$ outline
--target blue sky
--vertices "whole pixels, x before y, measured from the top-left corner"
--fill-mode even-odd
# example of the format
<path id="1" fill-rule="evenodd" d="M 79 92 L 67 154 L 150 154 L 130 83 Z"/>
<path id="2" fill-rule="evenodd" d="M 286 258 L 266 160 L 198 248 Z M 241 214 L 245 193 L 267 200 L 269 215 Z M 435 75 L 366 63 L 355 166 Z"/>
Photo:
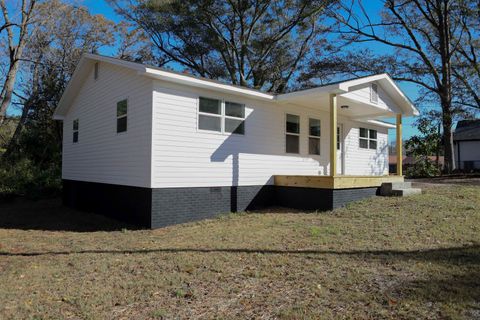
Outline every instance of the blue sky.
<path id="1" fill-rule="evenodd" d="M 113 21 L 118 22 L 123 18 L 118 16 L 112 8 L 107 4 L 105 0 L 84 0 L 80 2 L 89 8 L 92 14 L 101 14 Z M 404 82 L 399 84 L 401 88 L 412 101 L 416 100 L 419 94 L 417 86 L 411 83 Z M 412 118 L 406 118 L 403 122 L 403 137 L 407 138 L 419 132 L 413 124 L 414 119 Z M 364 5 L 367 12 L 375 14 L 379 11 L 382 5 L 382 0 L 369 0 L 364 2 Z M 376 44 L 375 51 L 384 52 L 391 49 L 387 47 Z M 395 130 L 390 130 L 389 137 L 389 141 L 393 141 L 395 137 Z M 112 53 L 105 49 L 102 53 L 107 55 Z M 388 119 L 393 122 L 395 119 Z"/>

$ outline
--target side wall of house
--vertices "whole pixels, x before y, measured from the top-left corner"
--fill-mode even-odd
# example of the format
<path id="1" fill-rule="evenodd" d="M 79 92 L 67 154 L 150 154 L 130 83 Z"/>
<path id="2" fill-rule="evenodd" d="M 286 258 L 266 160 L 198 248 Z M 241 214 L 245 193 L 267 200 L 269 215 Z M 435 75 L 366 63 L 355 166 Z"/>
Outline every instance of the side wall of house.
<path id="1" fill-rule="evenodd" d="M 151 188 L 151 158 L 152 80 L 139 75 L 133 71 L 106 63 L 100 62 L 99 67 L 99 74 L 98 79 L 94 80 L 93 67 L 79 91 L 63 122 L 63 157 L 62 176 L 63 180 L 94 182 L 119 185 Z M 117 102 L 124 99 L 128 99 L 127 132 L 117 133 Z M 79 136 L 77 144 L 73 142 L 73 123 L 75 119 L 79 120 Z"/>
<path id="2" fill-rule="evenodd" d="M 329 173 L 329 114 L 323 111 L 303 107 L 251 100 L 195 88 L 189 88 L 155 80 L 153 99 L 154 110 L 153 127 L 153 142 L 152 187 L 157 188 L 201 187 L 224 186 L 260 186 L 273 183 L 272 175 L 316 175 Z M 345 163 L 345 174 L 358 175 L 379 175 L 388 174 L 388 166 L 387 129 L 360 122 L 355 122 L 339 117 L 338 123 L 343 123 Z M 199 96 L 244 103 L 246 108 L 245 135 L 223 134 L 197 130 L 198 100 Z M 300 154 L 285 154 L 285 117 L 287 113 L 299 115 L 301 123 L 300 134 Z M 321 120 L 321 156 L 308 154 L 308 123 L 310 117 Z M 378 130 L 378 145 L 376 150 L 359 149 L 359 126 Z"/>
<path id="3" fill-rule="evenodd" d="M 480 141 L 457 141 L 455 149 L 455 161 L 459 162 L 458 165 L 459 169 L 480 169 Z M 458 153 L 460 149 L 460 155 Z"/>

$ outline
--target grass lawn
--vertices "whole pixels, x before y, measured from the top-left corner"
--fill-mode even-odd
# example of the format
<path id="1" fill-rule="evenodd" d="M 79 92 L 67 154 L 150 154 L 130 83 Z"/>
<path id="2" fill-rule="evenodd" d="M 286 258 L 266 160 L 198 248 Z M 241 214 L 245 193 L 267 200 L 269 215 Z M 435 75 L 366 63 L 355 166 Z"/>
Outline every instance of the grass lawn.
<path id="1" fill-rule="evenodd" d="M 330 212 L 309 214 L 274 208 L 268 212 L 226 215 L 218 219 L 176 226 L 158 230 L 135 230 L 105 218 L 62 208 L 57 201 L 29 202 L 22 201 L 0 205 L 0 319 L 172 319 L 201 318 L 230 319 L 234 318 L 289 319 L 480 319 L 480 186 L 438 186 L 426 188 L 424 194 L 407 198 L 373 198 Z"/>

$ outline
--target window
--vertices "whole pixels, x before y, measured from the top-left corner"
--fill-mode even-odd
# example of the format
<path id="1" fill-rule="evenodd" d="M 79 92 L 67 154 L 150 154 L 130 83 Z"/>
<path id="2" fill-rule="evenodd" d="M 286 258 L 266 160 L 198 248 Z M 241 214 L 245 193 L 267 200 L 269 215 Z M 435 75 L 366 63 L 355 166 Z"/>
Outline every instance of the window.
<path id="1" fill-rule="evenodd" d="M 238 134 L 245 135 L 245 105 L 233 102 L 225 101 L 214 99 L 200 97 L 199 102 L 198 129 L 203 130 Z"/>
<path id="2" fill-rule="evenodd" d="M 126 98 L 125 100 L 119 101 L 117 104 L 117 133 L 126 132 L 127 130 L 127 122 L 128 102 Z"/>
<path id="3" fill-rule="evenodd" d="M 300 125 L 300 117 L 296 115 L 287 114 L 286 117 L 286 153 L 299 153 L 299 145 Z"/>
<path id="4" fill-rule="evenodd" d="M 77 143 L 79 138 L 79 120 L 77 119 L 73 121 L 73 143 Z"/>
<path id="5" fill-rule="evenodd" d="M 242 104 L 225 101 L 225 132 L 233 133 L 238 134 L 244 134 L 245 132 L 244 124 L 245 114 L 245 106 Z"/>
<path id="6" fill-rule="evenodd" d="M 320 120 L 310 118 L 309 121 L 309 154 L 316 155 L 320 155 L 320 143 L 321 129 Z"/>
<path id="7" fill-rule="evenodd" d="M 97 61 L 94 65 L 94 79 L 96 80 L 98 79 L 99 71 L 99 64 Z"/>
<path id="8" fill-rule="evenodd" d="M 360 128 L 360 135 L 359 144 L 360 148 L 369 149 L 377 149 L 377 131 L 372 129 Z"/>
<path id="9" fill-rule="evenodd" d="M 372 83 L 371 86 L 371 102 L 374 103 L 378 103 L 378 85 L 374 83 Z"/>

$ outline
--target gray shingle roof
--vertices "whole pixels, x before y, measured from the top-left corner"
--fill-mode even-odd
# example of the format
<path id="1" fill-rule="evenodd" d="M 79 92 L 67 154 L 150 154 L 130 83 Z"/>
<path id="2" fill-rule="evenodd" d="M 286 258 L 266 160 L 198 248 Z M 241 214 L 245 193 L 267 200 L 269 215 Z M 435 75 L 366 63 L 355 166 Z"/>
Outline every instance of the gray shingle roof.
<path id="1" fill-rule="evenodd" d="M 468 140 L 473 140 L 480 139 L 480 119 L 476 119 L 474 120 L 463 120 L 458 122 L 453 136 L 455 141 Z"/>

